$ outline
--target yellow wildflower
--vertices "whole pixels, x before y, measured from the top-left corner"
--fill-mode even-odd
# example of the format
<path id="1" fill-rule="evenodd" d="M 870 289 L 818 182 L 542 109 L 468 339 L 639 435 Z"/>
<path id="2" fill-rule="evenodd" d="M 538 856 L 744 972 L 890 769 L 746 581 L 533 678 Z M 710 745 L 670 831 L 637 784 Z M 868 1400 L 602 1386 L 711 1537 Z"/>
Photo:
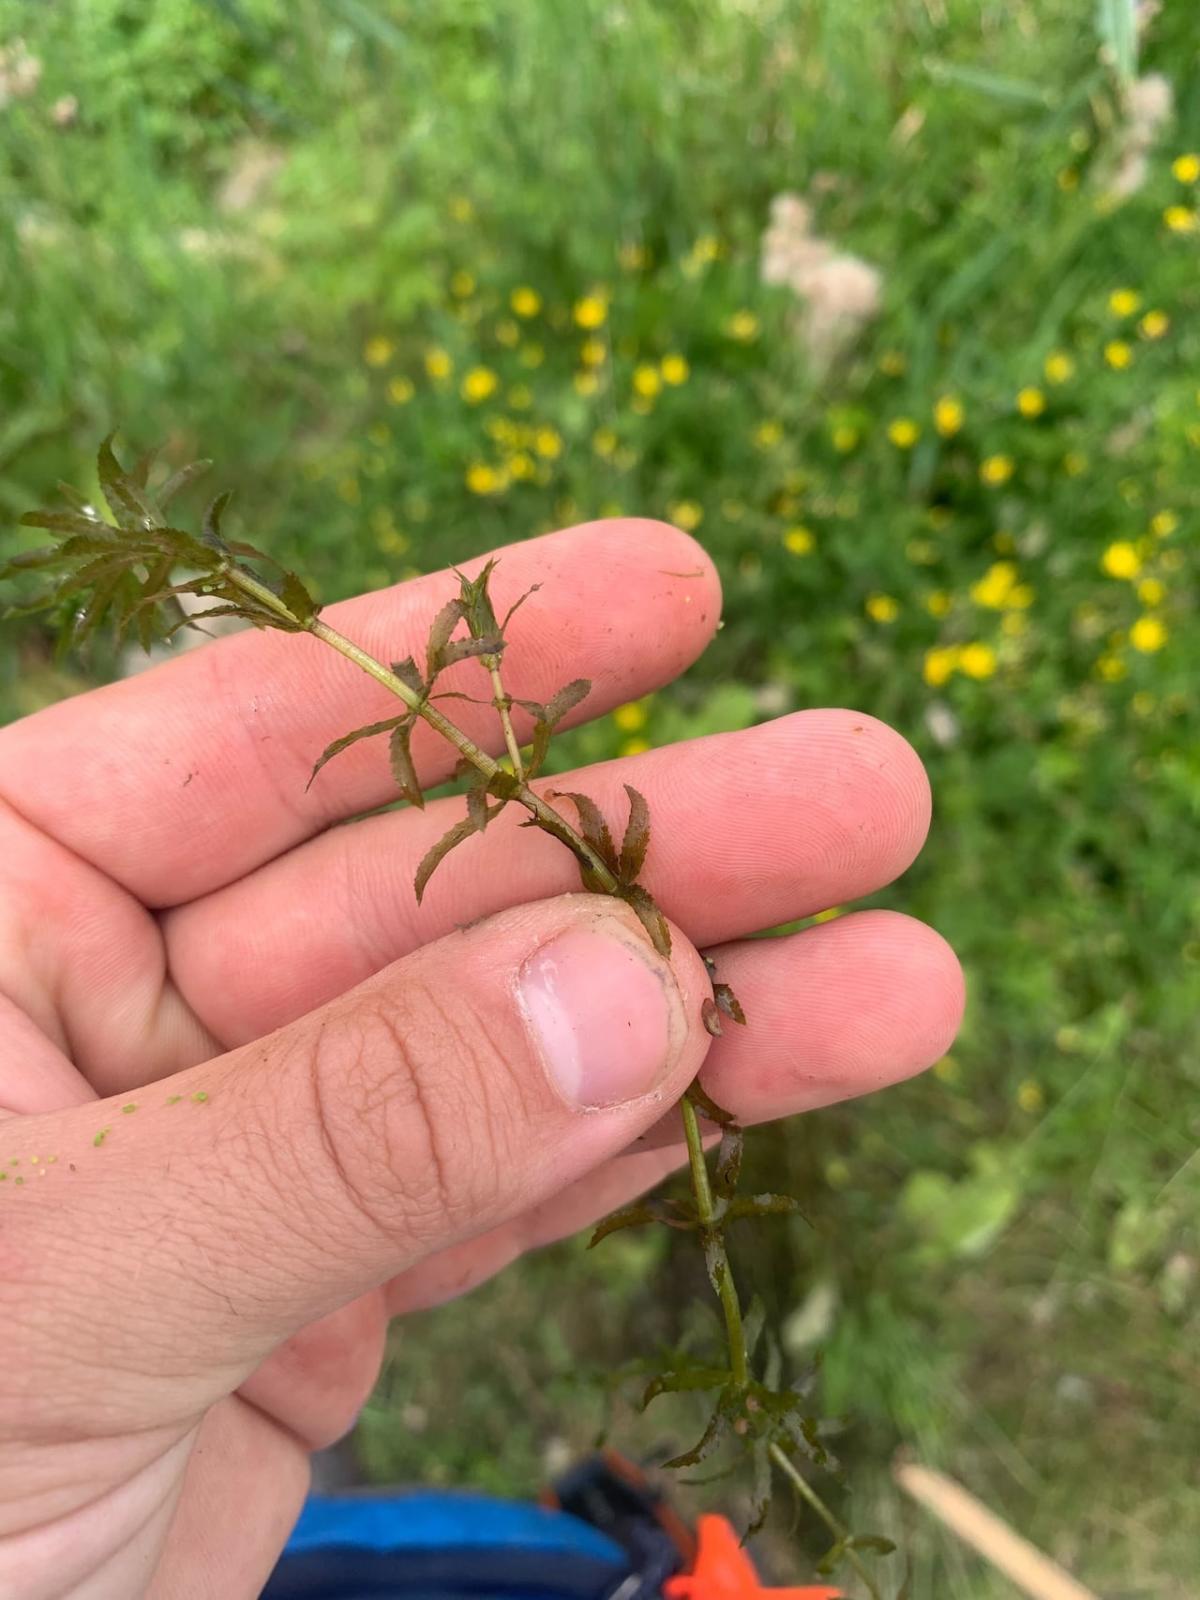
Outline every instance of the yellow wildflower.
<path id="1" fill-rule="evenodd" d="M 471 369 L 464 377 L 461 386 L 461 394 L 470 405 L 479 404 L 493 394 L 497 388 L 499 381 L 495 372 L 486 367 L 479 366 Z"/>
<path id="2" fill-rule="evenodd" d="M 541 309 L 542 301 L 540 295 L 530 286 L 519 286 L 512 291 L 510 298 L 510 307 L 517 316 L 526 319 L 536 316 Z"/>
<path id="3" fill-rule="evenodd" d="M 1108 546 L 1101 557 L 1101 568 L 1108 576 L 1118 579 L 1131 579 L 1137 577 L 1143 564 L 1134 544 L 1128 541 L 1117 541 Z"/>
<path id="4" fill-rule="evenodd" d="M 1021 389 L 1017 395 L 1016 402 L 1017 408 L 1021 416 L 1027 419 L 1033 419 L 1041 415 L 1045 411 L 1046 401 L 1043 392 L 1038 388 L 1029 386 Z"/>
<path id="5" fill-rule="evenodd" d="M 1068 477 L 1077 477 L 1081 475 L 1087 470 L 1088 462 L 1087 457 L 1080 451 L 1070 451 L 1063 458 L 1063 469 Z"/>
<path id="6" fill-rule="evenodd" d="M 1150 524 L 1150 530 L 1155 537 L 1162 538 L 1170 537 L 1179 527 L 1179 518 L 1175 512 L 1167 508 L 1156 513 L 1152 518 Z"/>
<path id="7" fill-rule="evenodd" d="M 1057 350 L 1049 353 L 1045 359 L 1043 369 L 1046 380 L 1051 384 L 1060 385 L 1069 381 L 1075 372 L 1074 359 L 1065 351 Z"/>
<path id="8" fill-rule="evenodd" d="M 647 710 L 642 702 L 630 702 L 617 707 L 612 713 L 612 720 L 619 731 L 632 734 L 640 731 L 646 726 L 648 718 Z"/>
<path id="9" fill-rule="evenodd" d="M 1112 652 L 1108 652 L 1097 660 L 1095 667 L 1096 674 L 1104 681 L 1113 682 L 1119 681 L 1127 675 L 1128 668 L 1124 660 L 1118 655 Z"/>
<path id="10" fill-rule="evenodd" d="M 1170 320 L 1165 312 L 1157 309 L 1146 312 L 1138 324 L 1140 335 L 1149 340 L 1156 340 L 1163 337 L 1168 332 L 1170 325 Z"/>
<path id="11" fill-rule="evenodd" d="M 1162 648 L 1167 641 L 1168 631 L 1165 625 L 1159 618 L 1152 616 L 1142 616 L 1131 627 L 1129 637 L 1130 645 L 1140 653 L 1153 653 Z"/>
<path id="12" fill-rule="evenodd" d="M 537 454 L 547 459 L 554 459 L 560 456 L 563 448 L 561 436 L 553 426 L 543 425 L 537 429 L 534 435 L 533 442 Z"/>
<path id="13" fill-rule="evenodd" d="M 532 457 L 526 451 L 518 451 L 509 458 L 506 464 L 509 475 L 514 481 L 531 480 L 536 474 L 536 465 Z"/>
<path id="14" fill-rule="evenodd" d="M 744 309 L 734 313 L 727 322 L 726 330 L 730 337 L 742 343 L 751 342 L 757 338 L 760 330 L 759 318 L 752 312 Z"/>
<path id="15" fill-rule="evenodd" d="M 693 501 L 685 500 L 674 503 L 668 509 L 668 516 L 674 524 L 685 531 L 694 531 L 702 521 L 704 513 L 702 507 Z"/>
<path id="16" fill-rule="evenodd" d="M 1166 208 L 1163 213 L 1163 221 L 1170 231 L 1180 233 L 1189 233 L 1195 231 L 1197 226 L 1197 214 L 1195 210 L 1182 205 L 1173 205 Z"/>
<path id="17" fill-rule="evenodd" d="M 840 453 L 847 454 L 855 449 L 860 439 L 859 430 L 850 424 L 840 423 L 833 428 L 831 438 L 834 449 Z"/>
<path id="18" fill-rule="evenodd" d="M 1191 184 L 1200 180 L 1200 154 L 1192 153 L 1184 153 L 1175 158 L 1171 167 L 1172 174 L 1180 183 Z"/>
<path id="19" fill-rule="evenodd" d="M 607 348 L 604 342 L 597 338 L 593 337 L 585 340 L 580 347 L 579 357 L 582 364 L 591 367 L 598 366 L 604 363 L 607 353 Z"/>
<path id="20" fill-rule="evenodd" d="M 1003 561 L 993 564 L 982 579 L 978 580 L 970 589 L 970 596 L 976 604 L 993 609 L 1004 609 L 1017 582 L 1017 568 L 1013 562 Z"/>
<path id="21" fill-rule="evenodd" d="M 415 392 L 413 383 L 406 377 L 394 377 L 387 385 L 387 396 L 389 403 L 396 405 L 403 405 L 411 401 Z"/>
<path id="22" fill-rule="evenodd" d="M 890 624 L 898 617 L 900 610 L 899 602 L 893 597 L 882 593 L 876 593 L 866 597 L 865 606 L 867 613 L 874 621 L 884 624 Z"/>
<path id="23" fill-rule="evenodd" d="M 681 353 L 669 353 L 661 360 L 660 369 L 663 380 L 669 385 L 678 386 L 686 382 L 690 374 L 690 369 L 688 361 Z"/>
<path id="24" fill-rule="evenodd" d="M 1033 1114 L 1041 1110 L 1045 1102 L 1044 1092 L 1038 1083 L 1032 1079 L 1026 1079 L 1018 1087 L 1016 1097 L 1020 1109 L 1026 1113 Z"/>
<path id="25" fill-rule="evenodd" d="M 623 741 L 620 747 L 619 754 L 624 757 L 631 757 L 647 752 L 651 747 L 650 742 L 643 737 L 634 737 Z"/>
<path id="26" fill-rule="evenodd" d="M 931 592 L 927 595 L 924 603 L 926 608 L 932 616 L 940 618 L 946 615 L 952 607 L 952 597 L 946 590 L 937 590 Z"/>
<path id="27" fill-rule="evenodd" d="M 448 203 L 448 209 L 451 216 L 455 221 L 462 223 L 470 221 L 474 214 L 474 208 L 470 199 L 462 195 L 450 196 Z"/>
<path id="28" fill-rule="evenodd" d="M 533 399 L 532 392 L 527 385 L 519 384 L 512 387 L 507 394 L 507 403 L 513 410 L 526 410 L 531 407 Z"/>
<path id="29" fill-rule="evenodd" d="M 518 353 L 518 359 L 523 366 L 531 369 L 539 367 L 544 360 L 545 351 L 541 344 L 531 343 L 521 347 Z"/>
<path id="30" fill-rule="evenodd" d="M 990 486 L 1000 486 L 1007 482 L 1012 476 L 1014 469 L 1014 463 L 1011 457 L 1003 454 L 995 454 L 984 459 L 980 467 L 980 476 L 983 482 Z"/>
<path id="31" fill-rule="evenodd" d="M 506 348 L 514 348 L 518 343 L 520 336 L 520 330 L 517 324 L 510 318 L 504 318 L 496 325 L 495 334 L 497 342 Z"/>
<path id="32" fill-rule="evenodd" d="M 960 651 L 956 646 L 934 647 L 925 653 L 923 673 L 926 683 L 933 687 L 939 687 L 945 684 L 958 667 Z"/>
<path id="33" fill-rule="evenodd" d="M 1133 358 L 1133 349 L 1125 340 L 1112 340 L 1104 346 L 1104 358 L 1108 365 L 1116 370 L 1122 370 L 1128 368 Z"/>
<path id="34" fill-rule="evenodd" d="M 1113 291 L 1109 297 L 1109 310 L 1118 317 L 1128 317 L 1137 312 L 1141 304 L 1141 296 L 1137 291 L 1127 288 L 1122 288 Z"/>
<path id="35" fill-rule="evenodd" d="M 895 418 L 890 424 L 887 431 L 890 440 L 898 449 L 910 449 L 917 441 L 920 434 L 919 426 L 913 419 L 906 417 Z"/>
<path id="36" fill-rule="evenodd" d="M 576 301 L 573 312 L 575 322 L 579 327 L 590 330 L 598 328 L 604 324 L 608 310 L 607 301 L 600 293 L 593 293 Z"/>
<path id="37" fill-rule="evenodd" d="M 952 437 L 961 429 L 964 419 L 964 409 L 959 399 L 951 395 L 944 395 L 937 400 L 934 409 L 934 421 L 937 432 L 943 437 L 948 438 Z"/>
<path id="38" fill-rule="evenodd" d="M 961 1069 L 956 1059 L 951 1055 L 946 1055 L 934 1064 L 932 1069 L 934 1076 L 943 1082 L 953 1084 L 958 1082 L 961 1077 Z"/>
<path id="39" fill-rule="evenodd" d="M 1029 584 L 1017 584 L 1010 592 L 1007 598 L 1007 608 L 1021 610 L 1028 609 L 1032 604 L 1035 597 L 1035 592 Z"/>
<path id="40" fill-rule="evenodd" d="M 755 428 L 753 438 L 754 444 L 761 449 L 769 449 L 778 444 L 782 437 L 782 426 L 777 420 L 767 420 L 762 422 Z"/>
<path id="41" fill-rule="evenodd" d="M 424 360 L 425 369 L 429 377 L 437 381 L 444 380 L 449 377 L 453 370 L 453 362 L 448 352 L 439 347 L 434 347 L 426 352 Z"/>
<path id="42" fill-rule="evenodd" d="M 592 439 L 592 446 L 597 455 L 607 458 L 612 456 L 617 448 L 618 440 L 616 433 L 610 428 L 605 427 L 597 430 Z"/>
<path id="43" fill-rule="evenodd" d="M 598 391 L 600 382 L 598 375 L 592 370 L 585 369 L 577 372 L 573 375 L 573 386 L 576 392 L 583 397 L 590 397 Z"/>
<path id="44" fill-rule="evenodd" d="M 1137 590 L 1138 597 L 1145 605 L 1153 607 L 1162 603 L 1166 593 L 1165 585 L 1159 580 L 1152 577 L 1144 578 L 1138 585 Z"/>
<path id="45" fill-rule="evenodd" d="M 806 526 L 796 525 L 785 530 L 782 539 L 784 547 L 793 555 L 800 556 L 810 554 L 815 545 L 814 535 Z"/>
<path id="46" fill-rule="evenodd" d="M 662 387 L 662 379 L 657 368 L 647 363 L 642 363 L 635 368 L 632 378 L 633 387 L 636 393 L 646 399 L 651 399 L 659 393 Z"/>
<path id="47" fill-rule="evenodd" d="M 373 367 L 383 367 L 392 359 L 395 349 L 393 340 L 381 335 L 375 335 L 367 340 L 363 349 L 363 358 L 366 364 Z"/>
<path id="48" fill-rule="evenodd" d="M 472 274 L 465 270 L 458 270 L 453 275 L 450 281 L 450 291 L 456 298 L 465 299 L 473 293 L 476 286 L 476 281 Z"/>
<path id="49" fill-rule="evenodd" d="M 990 644 L 976 642 L 963 646 L 959 653 L 958 666 L 968 676 L 977 680 L 986 679 L 995 673 L 997 666 L 996 652 Z"/>
<path id="50" fill-rule="evenodd" d="M 506 487 L 507 477 L 503 472 L 486 463 L 476 462 L 468 467 L 465 478 L 466 485 L 470 492 L 481 496 L 498 493 Z"/>

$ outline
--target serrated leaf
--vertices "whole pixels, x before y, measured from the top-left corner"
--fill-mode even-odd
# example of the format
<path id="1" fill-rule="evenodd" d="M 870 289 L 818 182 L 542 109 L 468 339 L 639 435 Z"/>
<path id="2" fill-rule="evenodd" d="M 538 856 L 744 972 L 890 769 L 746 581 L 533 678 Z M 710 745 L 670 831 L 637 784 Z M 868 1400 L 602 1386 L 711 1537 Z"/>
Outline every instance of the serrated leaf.
<path id="1" fill-rule="evenodd" d="M 335 756 L 362 739 L 386 732 L 390 732 L 404 718 L 394 717 L 361 727 L 331 742 L 325 749 L 314 765 L 306 789 L 310 788 L 317 775 L 324 765 Z"/>
<path id="2" fill-rule="evenodd" d="M 446 603 L 435 616 L 431 624 L 427 642 L 426 663 L 426 680 L 430 685 L 443 665 L 442 657 L 454 630 L 463 617 L 462 600 L 455 598 Z"/>
<path id="3" fill-rule="evenodd" d="M 60 546 L 54 545 L 41 547 L 19 553 L 9 558 L 0 568 L 0 581 L 6 580 L 16 573 L 40 570 L 56 564 L 62 559 Z"/>
<path id="4" fill-rule="evenodd" d="M 414 714 L 400 720 L 392 730 L 389 739 L 389 760 L 393 777 L 403 798 L 418 809 L 424 809 L 425 800 L 411 755 L 410 742 L 416 719 Z"/>
<path id="5" fill-rule="evenodd" d="M 21 525 L 42 528 L 53 532 L 73 533 L 96 537 L 104 536 L 106 529 L 111 540 L 115 543 L 114 532 L 109 524 L 99 517 L 87 515 L 80 511 L 60 511 L 49 509 L 37 509 L 23 514 L 18 520 Z"/>
<path id="6" fill-rule="evenodd" d="M 733 1199 L 741 1167 L 744 1149 L 744 1132 L 737 1126 L 723 1129 L 715 1166 L 713 1183 L 715 1192 L 723 1199 Z"/>
<path id="7" fill-rule="evenodd" d="M 846 1549 L 853 1549 L 857 1551 L 869 1551 L 876 1554 L 883 1555 L 894 1553 L 897 1547 L 894 1542 L 885 1536 L 874 1534 L 852 1534 L 844 1541 Z"/>
<path id="8" fill-rule="evenodd" d="M 713 999 L 720 1011 L 729 1016 L 732 1020 L 741 1025 L 746 1025 L 746 1015 L 729 984 L 721 982 L 713 982 Z"/>
<path id="9" fill-rule="evenodd" d="M 128 558 L 120 553 L 115 554 L 111 552 L 86 563 L 61 579 L 56 592 L 57 598 L 63 598 L 75 591 L 79 591 L 96 584 L 118 579 L 129 567 Z"/>
<path id="10" fill-rule="evenodd" d="M 233 615 L 245 616 L 244 607 L 236 604 L 225 604 L 203 611 L 186 614 L 176 620 L 162 635 L 164 642 L 171 640 L 183 628 L 196 625 L 206 619 Z"/>
<path id="11" fill-rule="evenodd" d="M 147 485 L 151 469 L 159 453 L 159 447 L 155 446 L 145 452 L 140 456 L 128 475 L 132 483 L 138 488 L 144 491 Z"/>
<path id="12" fill-rule="evenodd" d="M 461 660 L 488 655 L 500 655 L 503 651 L 505 642 L 500 636 L 490 636 L 452 641 L 442 647 L 440 658 L 440 668 L 446 668 Z"/>
<path id="13" fill-rule="evenodd" d="M 686 1098 L 710 1121 L 723 1129 L 736 1126 L 737 1120 L 734 1115 L 717 1104 L 704 1090 L 696 1078 L 689 1086 L 686 1092 Z"/>
<path id="14" fill-rule="evenodd" d="M 650 1381 L 643 1394 L 641 1404 L 643 1411 L 651 1402 L 662 1394 L 682 1392 L 703 1391 L 724 1387 L 730 1380 L 730 1374 L 727 1369 L 700 1367 L 658 1375 Z"/>
<path id="15" fill-rule="evenodd" d="M 471 581 L 455 568 L 460 581 L 459 605 L 472 637 L 493 636 L 501 631 L 491 601 L 489 587 L 491 575 L 497 563 L 495 558 L 489 558 L 478 577 Z"/>
<path id="16" fill-rule="evenodd" d="M 568 799 L 575 805 L 580 821 L 580 830 L 585 841 L 606 866 L 615 872 L 617 863 L 615 848 L 605 819 L 596 802 L 586 795 L 567 791 L 549 791 L 547 797 L 552 800 Z"/>
<path id="17" fill-rule="evenodd" d="M 130 476 L 121 467 L 112 449 L 115 432 L 109 434 L 99 447 L 97 458 L 98 475 L 105 497 L 117 523 L 124 528 L 142 530 L 155 525 L 158 520 L 152 503 Z"/>
<path id="18" fill-rule="evenodd" d="M 60 494 L 69 504 L 82 513 L 92 516 L 96 515 L 94 503 L 91 497 L 83 493 L 63 480 L 59 480 L 56 486 Z"/>
<path id="19" fill-rule="evenodd" d="M 315 615 L 318 608 L 310 593 L 297 575 L 286 570 L 279 585 L 279 597 L 297 619 L 302 622 L 309 622 Z"/>
<path id="20" fill-rule="evenodd" d="M 204 545 L 223 554 L 230 553 L 231 548 L 221 536 L 220 525 L 222 516 L 232 497 L 232 491 L 222 491 L 208 505 L 203 515 L 200 539 Z"/>
<path id="21" fill-rule="evenodd" d="M 623 786 L 629 799 L 630 810 L 619 858 L 617 872 L 621 880 L 628 884 L 634 883 L 641 873 L 650 839 L 650 817 L 648 803 L 642 794 L 628 783 Z"/>
<path id="22" fill-rule="evenodd" d="M 724 1391 L 701 1437 L 692 1448 L 663 1463 L 666 1469 L 694 1466 L 711 1454 L 730 1430 L 731 1421 L 728 1404 L 729 1392 Z"/>
<path id="23" fill-rule="evenodd" d="M 502 634 L 506 632 L 509 622 L 514 614 L 527 599 L 543 586 L 539 583 L 535 583 L 526 591 L 511 605 L 499 627 Z"/>
<path id="24" fill-rule="evenodd" d="M 413 656 L 409 655 L 401 661 L 391 663 L 391 670 L 404 684 L 416 694 L 423 697 L 425 693 L 425 682 Z"/>
<path id="25" fill-rule="evenodd" d="M 665 958 L 669 958 L 671 951 L 671 936 L 669 926 L 664 915 L 648 892 L 638 884 L 628 884 L 621 887 L 621 897 L 634 911 L 646 930 L 655 949 Z"/>
<path id="26" fill-rule="evenodd" d="M 772 1474 L 768 1440 L 756 1441 L 753 1451 L 753 1483 L 750 1513 L 750 1520 L 742 1536 L 742 1546 L 762 1528 L 766 1521 L 772 1501 Z"/>
<path id="27" fill-rule="evenodd" d="M 569 682 L 553 694 L 545 707 L 545 717 L 552 728 L 590 693 L 592 688 L 591 680 L 580 678 Z"/>
<path id="28" fill-rule="evenodd" d="M 414 887 L 417 903 L 421 903 L 425 889 L 435 869 L 452 849 L 475 834 L 476 829 L 473 821 L 468 817 L 459 822 L 428 850 L 418 866 L 414 881 Z"/>
<path id="29" fill-rule="evenodd" d="M 212 464 L 210 460 L 202 459 L 187 464 L 170 475 L 157 492 L 155 498 L 160 509 L 165 509 L 178 494 L 210 469 Z"/>
<path id="30" fill-rule="evenodd" d="M 466 798 L 468 818 L 473 824 L 475 831 L 484 832 L 490 816 L 490 811 L 487 800 L 487 785 L 480 774 L 480 780 L 469 787 L 466 794 Z"/>

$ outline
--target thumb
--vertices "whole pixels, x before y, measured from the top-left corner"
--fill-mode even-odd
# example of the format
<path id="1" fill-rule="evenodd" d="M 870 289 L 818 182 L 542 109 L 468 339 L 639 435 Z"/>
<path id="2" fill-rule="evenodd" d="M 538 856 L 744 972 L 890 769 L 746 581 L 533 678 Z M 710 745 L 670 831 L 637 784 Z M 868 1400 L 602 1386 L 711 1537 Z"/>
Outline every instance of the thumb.
<path id="1" fill-rule="evenodd" d="M 21 1314 L 14 1321 L 42 1370 L 54 1346 L 70 1368 L 137 1374 L 152 1381 L 104 1394 L 107 1426 L 121 1398 L 159 1419 L 232 1389 L 280 1339 L 430 1254 L 495 1226 L 578 1179 L 651 1126 L 699 1070 L 709 1041 L 699 1019 L 709 982 L 698 954 L 676 930 L 670 962 L 655 952 L 630 909 L 602 896 L 574 895 L 515 908 L 431 943 L 291 1026 L 125 1099 L 8 1123 L 6 1144 L 37 1181 L 0 1186 L 0 1241 L 19 1268 Z M 73 1421 L 78 1422 L 79 1388 L 68 1384 Z"/>

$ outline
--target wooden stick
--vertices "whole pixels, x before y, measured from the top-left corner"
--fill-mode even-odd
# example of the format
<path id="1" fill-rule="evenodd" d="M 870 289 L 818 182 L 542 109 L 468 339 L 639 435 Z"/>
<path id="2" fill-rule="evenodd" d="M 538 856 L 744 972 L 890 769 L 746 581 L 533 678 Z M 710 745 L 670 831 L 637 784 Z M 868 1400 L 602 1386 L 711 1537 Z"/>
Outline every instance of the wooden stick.
<path id="1" fill-rule="evenodd" d="M 1005 1524 L 970 1493 L 944 1475 L 914 1463 L 900 1461 L 894 1468 L 894 1478 L 900 1487 L 1033 1600 L 1100 1600 L 1097 1595 L 1070 1576 L 1065 1570 Z"/>

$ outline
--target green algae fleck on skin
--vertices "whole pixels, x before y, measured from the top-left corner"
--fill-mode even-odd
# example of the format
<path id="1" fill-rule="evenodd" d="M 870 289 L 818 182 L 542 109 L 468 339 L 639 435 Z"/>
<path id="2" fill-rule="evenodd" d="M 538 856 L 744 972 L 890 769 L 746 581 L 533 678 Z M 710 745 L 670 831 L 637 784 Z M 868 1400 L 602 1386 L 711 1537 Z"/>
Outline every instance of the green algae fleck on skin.
<path id="1" fill-rule="evenodd" d="M 93 1140 L 94 1147 L 100 1147 L 104 1142 L 109 1132 L 111 1131 L 109 1127 L 105 1127 L 98 1131 Z"/>
<path id="2" fill-rule="evenodd" d="M 24 1182 L 24 1177 L 18 1176 L 15 1180 L 16 1185 L 22 1185 Z"/>
<path id="3" fill-rule="evenodd" d="M 178 1103 L 182 1100 L 183 1096 L 179 1094 L 175 1094 L 168 1097 L 165 1103 L 168 1106 L 172 1106 Z"/>
<path id="4" fill-rule="evenodd" d="M 129 1103 L 121 1107 L 123 1114 L 128 1115 L 134 1113 L 138 1108 L 137 1103 Z"/>
<path id="5" fill-rule="evenodd" d="M 191 1098 L 196 1103 L 206 1103 L 209 1098 L 207 1091 L 199 1090 L 194 1093 Z"/>

